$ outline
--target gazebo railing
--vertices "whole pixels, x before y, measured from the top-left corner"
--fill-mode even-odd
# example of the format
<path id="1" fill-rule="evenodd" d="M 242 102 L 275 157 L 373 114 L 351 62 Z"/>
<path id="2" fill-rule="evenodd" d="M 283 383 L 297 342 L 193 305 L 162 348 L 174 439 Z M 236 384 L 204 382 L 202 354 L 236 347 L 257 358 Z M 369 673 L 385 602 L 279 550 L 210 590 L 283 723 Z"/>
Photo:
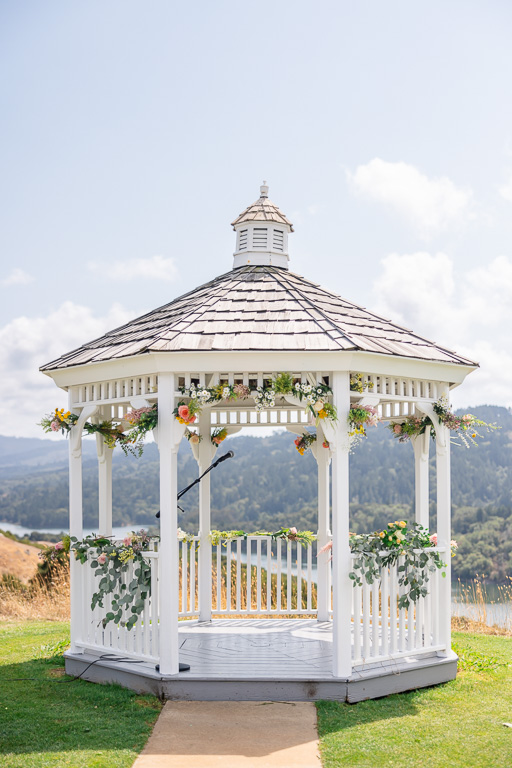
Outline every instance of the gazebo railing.
<path id="1" fill-rule="evenodd" d="M 111 620 L 103 626 L 103 620 L 112 609 L 112 593 L 103 600 L 103 607 L 97 606 L 91 610 L 92 595 L 97 591 L 100 578 L 89 565 L 90 560 L 97 556 L 97 552 L 91 549 L 89 561 L 81 567 L 82 607 L 81 637 L 75 644 L 86 649 L 158 662 L 159 658 L 159 594 L 160 588 L 158 562 L 159 554 L 157 550 L 145 552 L 144 556 L 151 566 L 151 596 L 145 600 L 144 607 L 134 627 L 129 630 Z M 128 562 L 128 569 L 123 576 L 123 583 L 127 585 L 132 581 L 137 563 Z"/>
<path id="2" fill-rule="evenodd" d="M 441 591 L 446 585 L 442 583 L 442 571 L 437 569 L 431 573 L 427 586 L 428 594 L 414 603 L 410 603 L 409 608 L 398 608 L 398 600 L 404 590 L 398 584 L 398 568 L 402 563 L 402 557 L 393 567 L 382 569 L 379 581 L 354 587 L 352 605 L 353 647 L 353 665 L 355 666 L 446 650 L 440 634 L 439 607 L 441 600 Z M 447 556 L 445 549 L 435 548 L 442 558 Z"/>
<path id="3" fill-rule="evenodd" d="M 213 578 L 212 611 L 214 615 L 315 615 L 317 611 L 316 560 L 311 544 L 303 547 L 300 543 L 278 539 L 274 540 L 269 536 L 247 536 L 246 540 L 239 538 L 212 545 Z"/>

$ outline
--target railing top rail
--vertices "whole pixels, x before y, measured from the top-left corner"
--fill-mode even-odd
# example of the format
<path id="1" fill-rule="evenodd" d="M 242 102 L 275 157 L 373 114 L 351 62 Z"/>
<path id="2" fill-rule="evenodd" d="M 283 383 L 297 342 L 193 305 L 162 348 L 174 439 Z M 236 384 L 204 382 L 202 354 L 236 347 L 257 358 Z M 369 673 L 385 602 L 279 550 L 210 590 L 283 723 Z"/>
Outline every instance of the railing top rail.
<path id="1" fill-rule="evenodd" d="M 415 549 L 412 551 L 416 553 L 425 552 L 430 552 L 447 553 L 447 547 L 429 547 L 427 548 L 421 548 Z M 395 550 L 381 550 L 377 553 L 381 556 L 392 553 Z M 355 559 L 360 553 L 355 552 L 351 552 L 351 558 Z"/>

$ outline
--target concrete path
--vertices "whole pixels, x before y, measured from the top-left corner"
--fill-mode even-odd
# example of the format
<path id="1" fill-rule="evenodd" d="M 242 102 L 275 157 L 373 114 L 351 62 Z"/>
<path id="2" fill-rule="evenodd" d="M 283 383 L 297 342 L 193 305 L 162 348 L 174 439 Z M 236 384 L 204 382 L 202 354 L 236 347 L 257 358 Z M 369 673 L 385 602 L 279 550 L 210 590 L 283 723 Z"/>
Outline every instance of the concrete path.
<path id="1" fill-rule="evenodd" d="M 134 764 L 134 768 L 321 768 L 318 750 L 317 721 L 315 704 L 307 702 L 177 702 L 169 701 L 165 705 L 145 748 Z"/>

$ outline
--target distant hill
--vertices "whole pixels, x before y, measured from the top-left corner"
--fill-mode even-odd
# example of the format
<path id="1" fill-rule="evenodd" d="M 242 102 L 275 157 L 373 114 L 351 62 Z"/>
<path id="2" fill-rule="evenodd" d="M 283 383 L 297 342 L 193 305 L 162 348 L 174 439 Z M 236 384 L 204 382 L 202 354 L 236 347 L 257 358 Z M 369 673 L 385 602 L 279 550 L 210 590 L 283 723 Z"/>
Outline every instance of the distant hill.
<path id="1" fill-rule="evenodd" d="M 212 472 L 212 524 L 220 528 L 239 527 L 252 530 L 290 525 L 316 529 L 316 464 L 310 452 L 301 457 L 296 451 L 291 433 L 277 433 L 265 438 L 237 436 L 222 444 L 219 455 L 229 448 L 235 451 L 235 458 L 222 464 Z M 512 567 L 512 411 L 494 406 L 481 406 L 470 410 L 484 421 L 497 423 L 502 429 L 489 434 L 484 432 L 477 448 L 452 447 L 453 534 L 461 539 L 461 550 L 471 550 L 463 560 L 472 564 L 471 574 L 465 572 L 461 558 L 454 559 L 454 569 L 461 575 L 472 575 L 477 571 L 491 573 L 499 579 Z M 0 519 L 38 529 L 67 527 L 68 513 L 67 441 L 0 437 Z M 410 518 L 414 495 L 414 464 L 411 444 L 399 444 L 383 426 L 369 430 L 368 439 L 350 456 L 352 529 L 372 531 L 398 516 Z M 113 462 L 114 518 L 115 523 L 153 524 L 158 510 L 159 476 L 158 450 L 154 444 L 148 444 L 141 459 L 125 456 L 116 449 Z M 84 439 L 84 523 L 92 528 L 97 522 L 97 469 L 94 440 Z M 188 444 L 184 440 L 180 449 L 178 466 L 180 487 L 184 487 L 197 476 L 197 467 Z M 192 531 L 197 527 L 197 492 L 195 488 L 180 502 L 186 513 L 179 518 L 181 526 Z M 435 493 L 435 461 L 432 448 L 431 469 L 432 499 Z"/>

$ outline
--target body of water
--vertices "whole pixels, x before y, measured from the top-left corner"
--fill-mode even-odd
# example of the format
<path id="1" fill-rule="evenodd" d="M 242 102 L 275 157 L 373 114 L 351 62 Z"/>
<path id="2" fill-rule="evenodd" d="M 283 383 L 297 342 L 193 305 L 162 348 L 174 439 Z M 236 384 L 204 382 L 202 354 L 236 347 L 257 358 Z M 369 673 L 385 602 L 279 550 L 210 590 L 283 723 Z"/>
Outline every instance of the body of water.
<path id="1" fill-rule="evenodd" d="M 30 535 L 35 529 L 22 526 L 11 523 L 0 521 L 0 530 L 7 531 L 21 537 Z M 113 527 L 112 532 L 113 536 L 120 539 L 129 533 L 135 530 L 140 530 L 141 526 L 126 525 Z M 68 529 L 63 530 L 62 528 L 52 529 L 54 528 L 46 528 L 40 533 L 48 533 L 58 535 L 62 533 L 69 533 Z M 97 533 L 97 529 L 90 529 L 84 528 L 83 532 L 85 536 L 95 533 Z"/>
<path id="2" fill-rule="evenodd" d="M 504 588 L 493 584 L 486 585 L 485 592 L 488 602 L 471 600 L 467 590 L 463 600 L 461 596 L 461 586 L 455 582 L 452 587 L 452 615 L 465 617 L 475 620 L 485 620 L 488 626 L 512 627 L 512 601 L 503 601 L 500 591 Z M 0 521 L 0 528 L 21 537 L 28 535 L 35 529 Z M 112 532 L 114 537 L 121 539 L 133 530 L 139 530 L 141 526 L 126 525 L 113 527 Z M 316 584 L 316 561 L 313 557 L 312 570 L 312 581 Z M 62 529 L 47 529 L 43 532 L 55 534 L 63 533 Z M 97 530 L 89 529 L 84 529 L 84 536 L 97 532 Z M 286 573 L 286 560 L 283 560 L 283 573 Z M 246 562 L 246 553 L 242 552 L 242 562 Z M 295 564 L 292 568 L 292 575 L 297 575 Z M 255 565 L 255 558 L 253 554 L 252 564 Z"/>

